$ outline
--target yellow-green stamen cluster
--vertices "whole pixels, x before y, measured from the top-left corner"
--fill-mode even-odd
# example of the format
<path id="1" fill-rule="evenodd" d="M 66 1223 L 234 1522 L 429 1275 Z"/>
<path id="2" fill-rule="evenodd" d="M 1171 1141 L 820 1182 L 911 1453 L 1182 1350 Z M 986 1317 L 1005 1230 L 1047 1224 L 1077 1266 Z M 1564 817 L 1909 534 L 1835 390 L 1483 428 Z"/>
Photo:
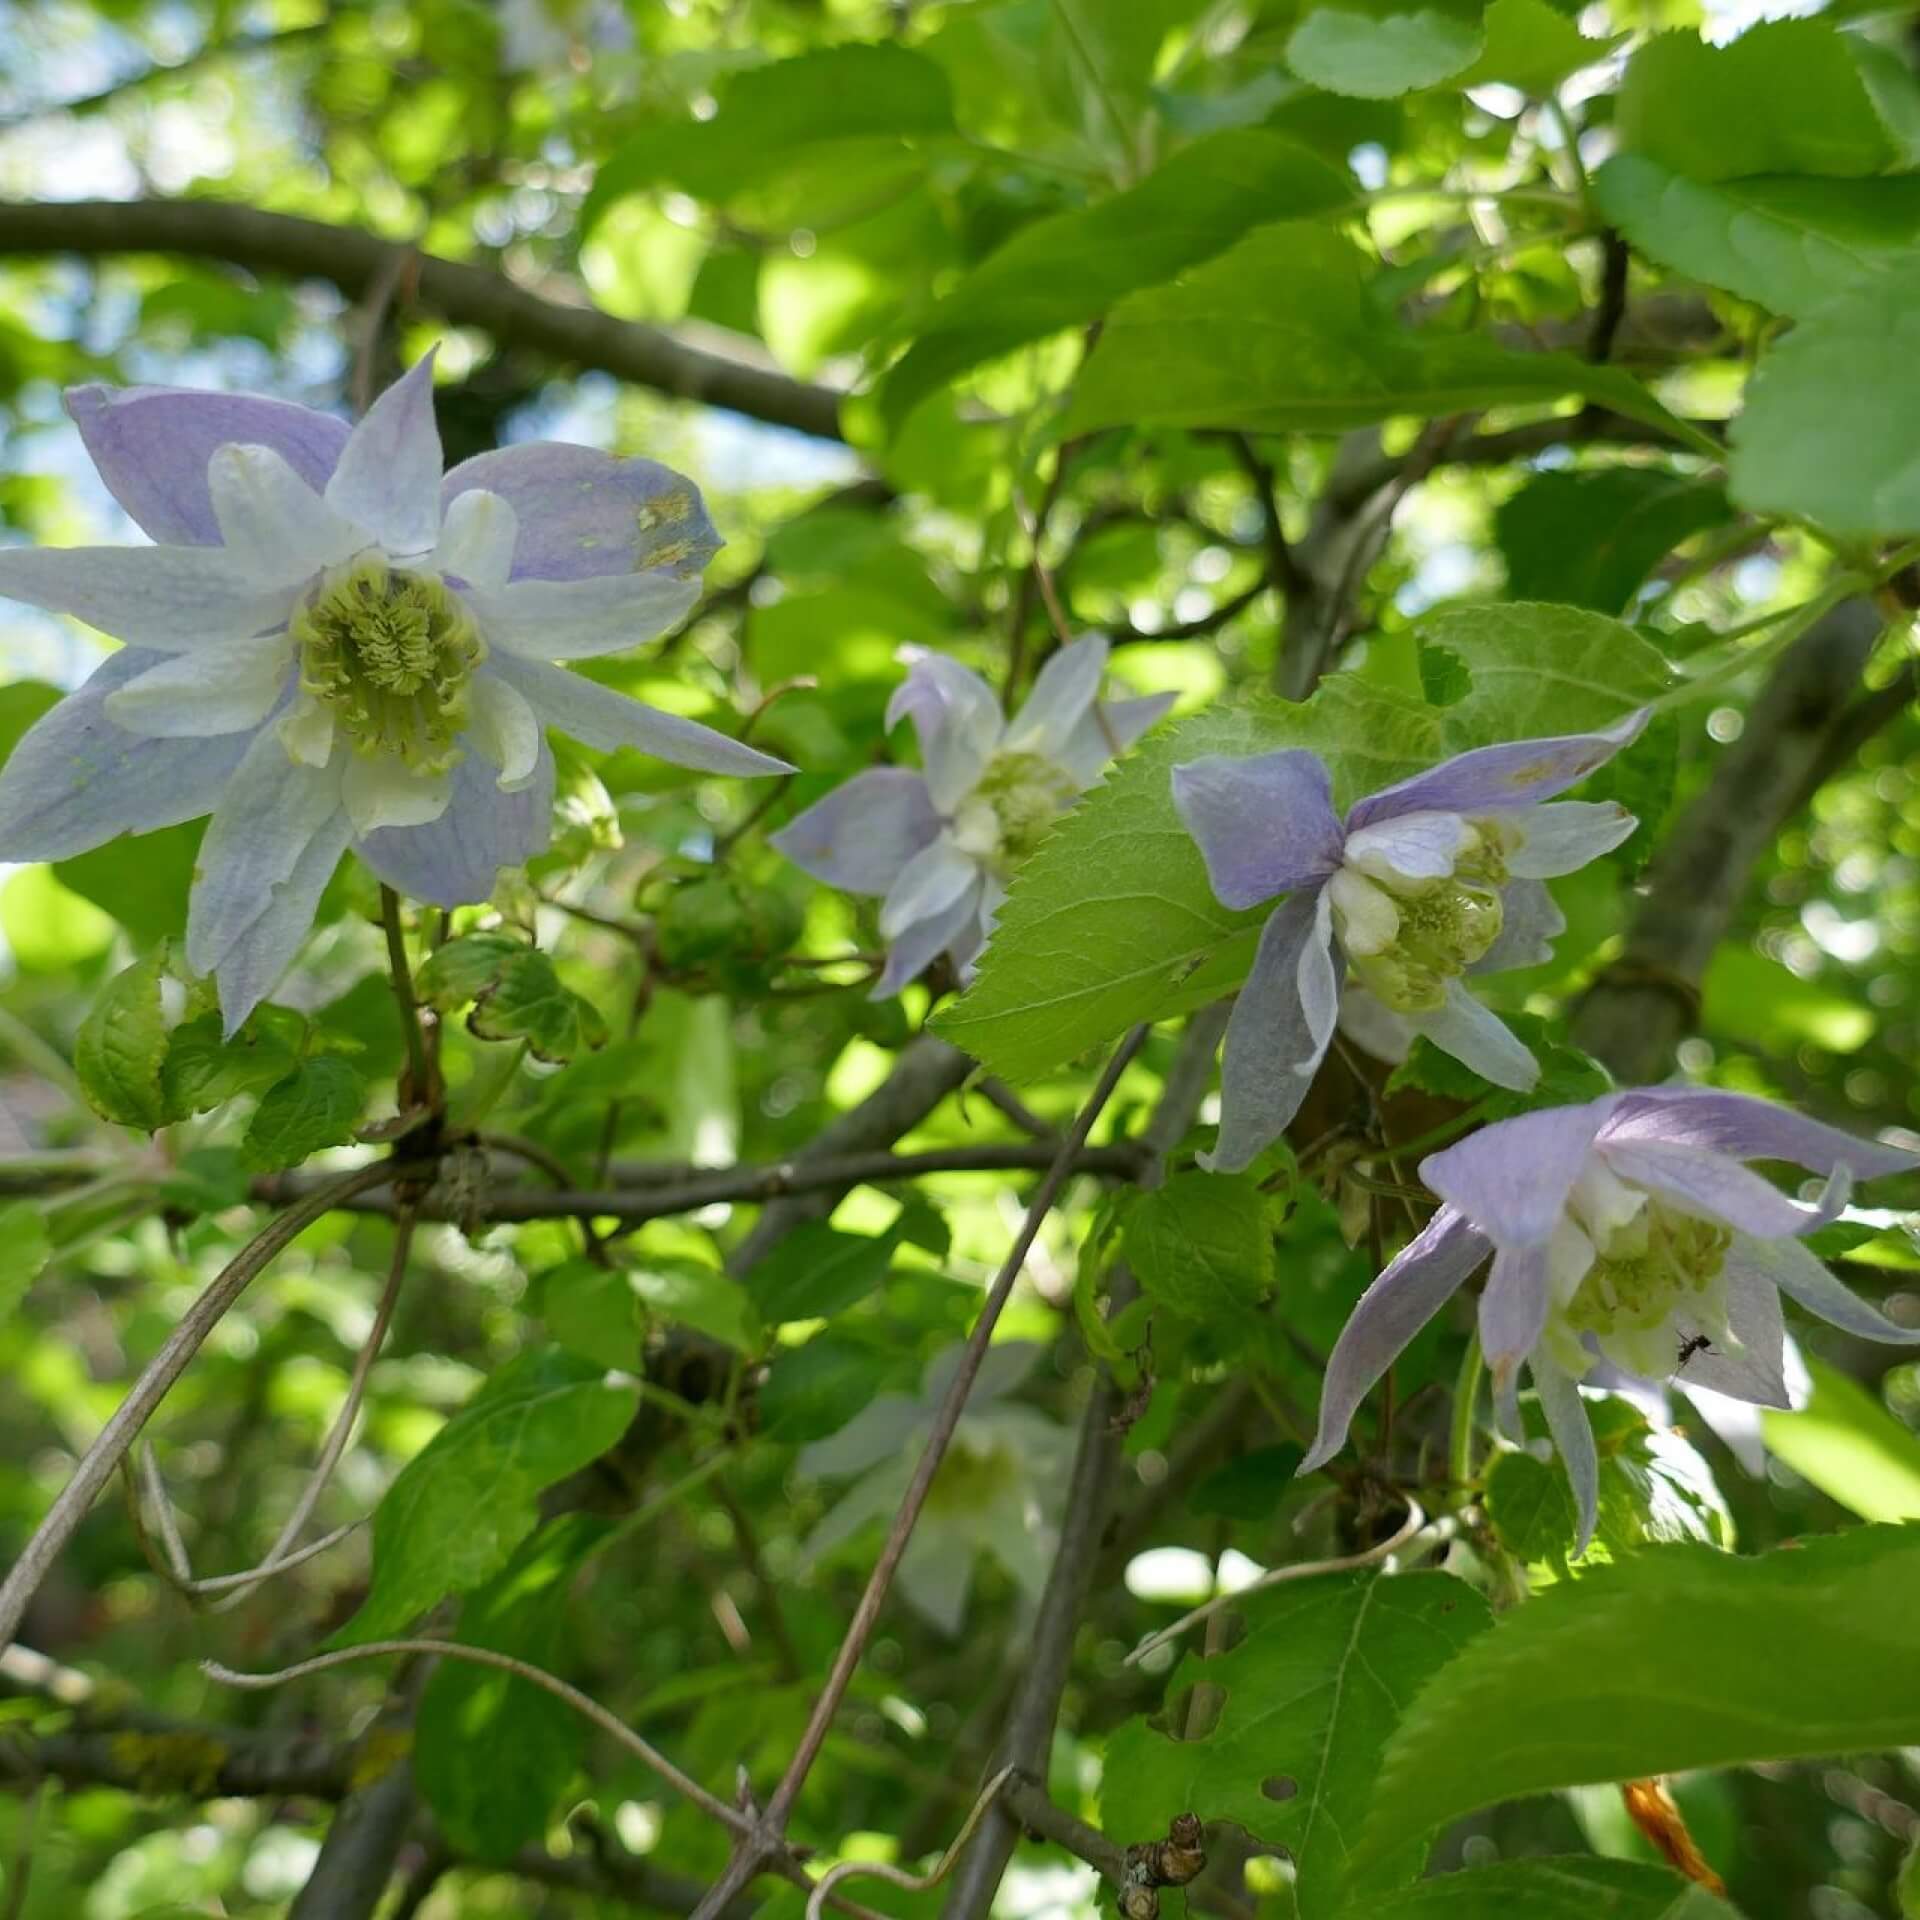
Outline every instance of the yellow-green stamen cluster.
<path id="1" fill-rule="evenodd" d="M 958 1432 L 929 1489 L 926 1505 L 931 1512 L 978 1512 L 1019 1480 L 1020 1463 L 1008 1446 L 991 1438 L 977 1439 L 962 1430 Z"/>
<path id="2" fill-rule="evenodd" d="M 995 755 L 975 789 L 974 799 L 991 809 L 998 831 L 998 853 L 1007 870 L 1023 860 L 1036 848 L 1062 812 L 1074 802 L 1077 791 L 1070 774 L 1037 754 L 1014 752 Z"/>
<path id="3" fill-rule="evenodd" d="M 394 570 L 378 559 L 363 559 L 324 581 L 292 621 L 304 691 L 327 708 L 357 754 L 397 756 L 411 771 L 432 776 L 447 772 L 463 757 L 459 737 L 467 722 L 470 681 L 487 650 L 462 602 L 436 578 Z"/>
<path id="4" fill-rule="evenodd" d="M 1732 1237 L 1728 1227 L 1681 1213 L 1657 1200 L 1650 1200 L 1636 1218 L 1612 1233 L 1562 1314 L 1573 1331 L 1601 1336 L 1651 1332 L 1665 1327 L 1676 1310 L 1694 1305 L 1718 1281 Z"/>
<path id="5" fill-rule="evenodd" d="M 1450 879 L 1390 888 L 1399 925 L 1391 943 L 1376 953 L 1350 956 L 1354 974 L 1381 1002 L 1399 1013 L 1433 1012 L 1445 1004 L 1448 981 L 1461 975 L 1490 949 L 1501 929 L 1503 916 L 1499 893 L 1492 888 Z"/>

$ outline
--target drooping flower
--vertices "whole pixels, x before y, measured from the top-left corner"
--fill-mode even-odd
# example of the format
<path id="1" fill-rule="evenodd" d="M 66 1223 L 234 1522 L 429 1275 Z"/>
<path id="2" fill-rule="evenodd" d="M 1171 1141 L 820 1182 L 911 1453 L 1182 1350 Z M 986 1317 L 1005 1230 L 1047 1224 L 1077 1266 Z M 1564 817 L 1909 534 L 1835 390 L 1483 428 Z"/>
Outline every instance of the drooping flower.
<path id="1" fill-rule="evenodd" d="M 170 389 L 73 389 L 67 404 L 102 480 L 156 546 L 0 550 L 0 595 L 80 618 L 125 644 L 21 740 L 0 776 L 0 860 L 51 860 L 210 813 L 189 905 L 186 956 L 195 973 L 215 976 L 230 1031 L 275 986 L 309 927 L 320 892 L 349 845 L 382 880 L 415 899 L 445 906 L 486 899 L 499 868 L 516 866 L 547 845 L 554 778 L 547 724 L 596 749 L 630 746 L 680 765 L 741 776 L 789 771 L 781 761 L 547 663 L 619 652 L 658 636 L 689 611 L 717 538 L 693 483 L 657 464 L 549 442 L 483 453 L 442 476 L 428 355 L 380 398 L 356 427 L 287 401 Z"/>
<path id="2" fill-rule="evenodd" d="M 814 877 L 852 893 L 883 896 L 879 928 L 890 949 L 874 998 L 896 994 L 944 950 L 964 978 L 989 932 L 1013 871 L 1109 762 L 1165 713 L 1174 695 L 1100 700 L 1109 644 L 1100 636 L 1086 636 L 1060 649 L 1044 665 L 1024 706 L 1010 722 L 981 677 L 944 656 L 914 648 L 902 650 L 910 671 L 888 704 L 887 726 L 911 716 L 920 742 L 924 772 L 882 767 L 861 773 L 803 812 L 772 838 L 772 844 Z"/>
<path id="3" fill-rule="evenodd" d="M 1223 905 L 1240 910 L 1288 895 L 1264 925 L 1253 967 L 1234 1004 L 1223 1050 L 1220 1136 L 1207 1166 L 1230 1173 L 1246 1167 L 1291 1121 L 1332 1040 L 1348 968 L 1379 1011 L 1426 1037 L 1497 1086 L 1525 1092 L 1539 1077 L 1533 1054 L 1466 987 L 1464 976 L 1538 964 L 1565 923 L 1543 881 L 1573 871 L 1625 841 L 1636 819 L 1616 803 L 1546 802 L 1593 771 L 1637 736 L 1646 717 L 1638 713 L 1603 731 L 1478 748 L 1357 801 L 1342 822 L 1332 807 L 1330 772 L 1311 750 L 1285 749 L 1243 759 L 1212 757 L 1177 766 L 1173 774 L 1174 804 L 1205 859 L 1213 891 Z"/>
<path id="4" fill-rule="evenodd" d="M 928 1621 L 949 1637 L 959 1633 L 977 1560 L 983 1552 L 997 1558 L 1028 1600 L 1037 1604 L 1052 1562 L 1073 1443 L 1072 1434 L 1031 1408 L 999 1403 L 1028 1377 L 1044 1349 L 1032 1342 L 1003 1342 L 989 1348 L 897 1573 L 901 1593 Z M 803 1545 L 803 1563 L 813 1565 L 870 1521 L 890 1519 L 902 1500 L 964 1349 L 955 1345 L 929 1362 L 919 1395 L 883 1394 L 837 1433 L 802 1450 L 796 1465 L 814 1478 L 862 1474 Z"/>
<path id="5" fill-rule="evenodd" d="M 1839 1217 L 1854 1179 L 1913 1170 L 1920 1156 L 1857 1138 L 1759 1099 L 1700 1088 L 1670 1087 L 1612 1093 L 1578 1106 L 1540 1110 L 1495 1124 L 1420 1163 L 1421 1177 L 1444 1205 L 1362 1296 L 1334 1348 L 1323 1387 L 1318 1436 L 1301 1469 L 1312 1471 L 1341 1447 L 1357 1405 L 1408 1342 L 1491 1254 L 1492 1268 L 1479 1305 L 1479 1332 L 1507 1429 L 1515 1430 L 1519 1369 L 1526 1367 L 1580 1503 L 1582 1549 L 1592 1531 L 1597 1495 L 1596 1449 L 1576 1383 L 1602 1361 L 1642 1379 L 1671 1380 L 1763 1406 L 1789 1406 L 1780 1295 L 1858 1338 L 1920 1344 L 1920 1329 L 1901 1328 L 1849 1291 L 1799 1238 Z M 1785 1160 L 1826 1177 L 1826 1189 L 1814 1206 L 1791 1200 L 1743 1162 Z"/>

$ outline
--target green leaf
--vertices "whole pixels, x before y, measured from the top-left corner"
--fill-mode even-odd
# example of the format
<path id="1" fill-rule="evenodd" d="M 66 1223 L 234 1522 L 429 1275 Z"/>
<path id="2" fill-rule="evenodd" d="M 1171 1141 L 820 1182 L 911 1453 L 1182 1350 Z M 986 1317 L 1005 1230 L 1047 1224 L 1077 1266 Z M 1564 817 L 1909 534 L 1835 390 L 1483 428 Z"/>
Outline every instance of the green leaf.
<path id="1" fill-rule="evenodd" d="M 168 1119 L 175 1120 L 203 1112 L 239 1095 L 262 1093 L 294 1068 L 301 1022 L 296 1017 L 263 1007 L 230 1039 L 224 1038 L 222 1017 L 214 1011 L 183 1022 L 171 1032 L 161 1070 L 161 1086 Z"/>
<path id="2" fill-rule="evenodd" d="M 1340 6 L 1319 6 L 1305 12 L 1286 45 L 1287 63 L 1302 80 L 1336 94 L 1381 100 L 1437 84 L 1465 71 L 1482 51 L 1486 37 L 1479 7 L 1470 0 L 1431 0 L 1424 6 L 1393 5 L 1393 0 L 1348 0 Z"/>
<path id="3" fill-rule="evenodd" d="M 1441 649 L 1466 670 L 1467 686 L 1441 713 L 1449 754 L 1508 740 L 1547 737 L 1602 727 L 1659 698 L 1675 683 L 1671 667 L 1659 650 L 1632 629 L 1598 614 L 1567 606 L 1515 603 L 1454 607 L 1424 618 L 1416 628 L 1422 650 Z"/>
<path id="4" fill-rule="evenodd" d="M 1734 292 L 1783 315 L 1802 318 L 1856 283 L 1899 266 L 1920 239 L 1920 176 L 1862 179 L 1776 175 L 1703 185 L 1637 153 L 1612 158 L 1594 178 L 1595 199 L 1607 217 L 1641 253 L 1691 278 Z"/>
<path id="5" fill-rule="evenodd" d="M 1814 1387 L 1802 1411 L 1762 1410 L 1762 1433 L 1768 1450 L 1826 1494 L 1865 1519 L 1876 1521 L 1920 1520 L 1920 1437 L 1891 1414 L 1879 1398 L 1820 1358 L 1808 1354 L 1805 1361 Z"/>
<path id="6" fill-rule="evenodd" d="M 878 1237 L 848 1233 L 819 1222 L 806 1222 L 786 1235 L 744 1276 L 744 1285 L 761 1317 L 770 1325 L 831 1316 L 871 1294 L 884 1282 L 893 1257 L 893 1236 Z"/>
<path id="7" fill-rule="evenodd" d="M 43 1203 L 26 1200 L 0 1205 L 0 1324 L 14 1314 L 52 1255 L 52 1245 Z"/>
<path id="8" fill-rule="evenodd" d="M 881 406 L 890 428 L 895 431 L 918 403 L 961 373 L 1026 343 L 1100 317 L 1122 296 L 1221 252 L 1255 223 L 1332 211 L 1354 200 L 1351 178 L 1303 146 L 1259 130 L 1231 130 L 1205 138 L 1178 153 L 1138 185 L 1088 208 L 1062 213 L 1024 227 L 966 277 L 932 310 L 910 349 L 881 385 Z"/>
<path id="9" fill-rule="evenodd" d="M 115 976 L 100 992 L 76 1035 L 74 1065 L 89 1102 L 104 1119 L 151 1132 L 167 1122 L 168 1114 L 161 1087 L 161 1072 L 168 1041 L 161 991 L 168 964 L 168 947 L 163 943 Z"/>
<path id="10" fill-rule="evenodd" d="M 1244 977 L 1269 908 L 1233 913 L 1215 901 L 1199 853 L 1173 809 L 1170 780 L 1173 765 L 1208 754 L 1246 755 L 1282 746 L 1310 746 L 1328 761 L 1340 805 L 1420 770 L 1440 757 L 1439 718 L 1424 706 L 1351 675 L 1337 675 L 1303 705 L 1266 701 L 1204 713 L 1159 730 L 1080 801 L 1016 875 L 974 985 L 934 1020 L 935 1029 L 1004 1077 L 1031 1080 L 1146 1018 L 1166 1017 L 1229 991 Z"/>
<path id="11" fill-rule="evenodd" d="M 479 1861 L 498 1864 L 543 1835 L 558 1801 L 570 1786 L 584 1750 L 585 1724 L 571 1708 L 540 1687 L 506 1673 L 455 1659 L 443 1659 L 421 1696 L 415 1727 L 414 1772 L 421 1792 L 452 1844 Z M 609 1530 L 609 1521 L 590 1514 L 568 1514 L 549 1523 L 524 1544 L 501 1573 L 471 1595 L 461 1610 L 457 1640 L 552 1670 L 566 1653 L 566 1587 Z"/>
<path id="12" fill-rule="evenodd" d="M 1629 63 L 1614 110 L 1621 151 L 1645 155 L 1681 175 L 1708 182 L 1772 173 L 1858 177 L 1877 174 L 1899 163 L 1902 154 L 1876 108 L 1848 41 L 1830 21 L 1806 19 L 1759 23 L 1726 45 L 1710 45 L 1692 30 L 1665 33 L 1642 45 Z"/>
<path id="13" fill-rule="evenodd" d="M 717 204 L 802 166 L 827 182 L 855 180 L 865 201 L 921 167 L 914 144 L 953 133 L 951 87 L 939 64 L 907 48 L 884 44 L 851 44 L 817 50 L 741 72 L 726 87 L 719 111 L 706 121 L 692 120 L 648 128 L 615 150 L 600 168 L 580 215 L 580 233 L 586 236 L 615 201 L 642 188 L 668 183 Z"/>
<path id="14" fill-rule="evenodd" d="M 1202 1325 L 1235 1319 L 1272 1291 L 1275 1274 L 1274 1246 L 1265 1197 L 1252 1179 L 1187 1172 L 1174 1175 L 1158 1188 L 1138 1195 L 1125 1216 L 1124 1252 L 1144 1293 Z"/>
<path id="15" fill-rule="evenodd" d="M 478 932 L 448 943 L 433 954 L 416 976 L 416 988 L 423 1002 L 446 1012 L 473 1001 L 467 1024 L 477 1038 L 497 1041 L 524 1040 L 537 1058 L 558 1064 L 606 1043 L 608 1029 L 598 1010 L 561 982 L 549 956 L 509 935 Z"/>
<path id="16" fill-rule="evenodd" d="M 543 1274 L 536 1284 L 537 1310 L 554 1340 L 571 1354 L 603 1366 L 637 1371 L 641 1365 L 644 1321 L 639 1299 L 625 1270 L 577 1258 Z"/>
<path id="17" fill-rule="evenodd" d="M 1691 536 L 1729 520 L 1733 513 L 1719 485 L 1657 468 L 1618 466 L 1609 468 L 1551 471 L 1532 475 L 1495 513 L 1495 536 L 1506 564 L 1508 593 L 1514 600 L 1561 603 L 1617 617 L 1626 610 L 1660 560 Z"/>
<path id="18" fill-rule="evenodd" d="M 53 870 L 64 886 L 103 909 L 125 927 L 136 943 L 144 945 L 185 935 L 188 900 L 205 822 L 194 821 L 143 834 L 122 835 L 86 853 L 53 863 Z"/>
<path id="19" fill-rule="evenodd" d="M 779 1349 L 769 1366 L 756 1402 L 767 1437 L 799 1446 L 835 1432 L 872 1399 L 886 1381 L 891 1365 L 890 1357 L 831 1329 L 798 1347 Z"/>
<path id="20" fill-rule="evenodd" d="M 1205 1659 L 1189 1653 L 1169 1680 L 1167 1722 L 1177 1736 L 1218 1706 L 1217 1721 L 1198 1737 L 1171 1737 L 1140 1718 L 1126 1723 L 1108 1741 L 1100 1823 L 1109 1834 L 1135 1839 L 1165 1834 L 1170 1818 L 1189 1810 L 1207 1822 L 1232 1821 L 1263 1843 L 1285 1848 L 1297 1863 L 1297 1896 L 1302 1913 L 1334 1912 L 1342 1895 L 1368 1898 L 1417 1874 L 1425 1848 L 1412 1832 L 1362 1873 L 1351 1872 L 1350 1848 L 1371 1795 L 1382 1751 L 1407 1703 L 1435 1670 L 1488 1635 L 1488 1605 L 1471 1587 L 1444 1574 L 1423 1572 L 1400 1576 L 1324 1576 L 1247 1601 L 1248 1636 L 1229 1652 Z"/>
<path id="21" fill-rule="evenodd" d="M 641 1267 L 627 1271 L 625 1278 L 637 1297 L 650 1312 L 665 1320 L 690 1327 L 742 1352 L 752 1352 L 760 1346 L 763 1332 L 751 1298 L 740 1284 L 719 1270 L 691 1260 L 656 1259 Z"/>
<path id="22" fill-rule="evenodd" d="M 1284 221 L 1255 231 L 1228 252 L 1167 285 L 1133 294 L 1112 312 L 1077 381 L 1065 431 L 1073 435 L 1113 426 L 1335 431 L 1405 414 L 1438 415 L 1579 393 L 1667 431 L 1679 430 L 1672 417 L 1630 375 L 1559 352 L 1519 353 L 1483 335 L 1415 331 L 1377 302 L 1368 284 L 1372 263 L 1353 243 L 1324 227 Z"/>
<path id="23" fill-rule="evenodd" d="M 1502 1920 L 1734 1920 L 1733 1909 L 1701 1887 L 1683 1880 L 1668 1868 L 1624 1860 L 1576 1856 L 1524 1859 L 1440 1875 L 1368 1902 L 1367 1920 L 1483 1920 L 1496 1915 Z"/>
<path id="24" fill-rule="evenodd" d="M 1536 97 L 1545 97 L 1571 74 L 1611 53 L 1626 36 L 1591 39 L 1582 34 L 1571 18 L 1544 0 L 1492 0 L 1485 13 L 1486 49 L 1455 82 L 1463 89 L 1498 81 Z"/>
<path id="25" fill-rule="evenodd" d="M 1579 1784 L 1911 1745 L 1920 1740 L 1920 1665 L 1911 1658 L 1913 1595 L 1920 1577 L 1920 1529 L 1906 1526 L 1810 1538 L 1752 1559 L 1697 1546 L 1670 1546 L 1641 1552 L 1549 1589 L 1504 1618 L 1428 1684 L 1391 1738 L 1356 1857 L 1368 1863 L 1398 1859 L 1409 1837 L 1496 1802 Z"/>
<path id="26" fill-rule="evenodd" d="M 303 1061 L 269 1088 L 259 1102 L 240 1145 L 243 1164 L 257 1173 L 297 1166 L 316 1150 L 349 1142 L 366 1097 L 366 1083 L 358 1069 L 337 1055 L 322 1055 Z"/>
<path id="27" fill-rule="evenodd" d="M 372 1582 L 365 1604 L 331 1644 L 348 1645 L 391 1636 L 447 1595 L 469 1591 L 499 1572 L 536 1523 L 539 1492 L 592 1461 L 620 1438 L 638 1407 L 638 1390 L 579 1357 L 547 1347 L 525 1352 L 495 1374 L 400 1473 L 374 1513 Z"/>

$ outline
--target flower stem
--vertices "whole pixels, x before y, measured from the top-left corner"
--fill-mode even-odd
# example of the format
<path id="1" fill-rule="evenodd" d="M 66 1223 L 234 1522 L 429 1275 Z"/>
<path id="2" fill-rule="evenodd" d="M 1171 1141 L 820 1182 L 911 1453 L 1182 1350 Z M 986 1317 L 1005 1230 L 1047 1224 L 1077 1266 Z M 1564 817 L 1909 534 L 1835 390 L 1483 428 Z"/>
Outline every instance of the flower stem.
<path id="1" fill-rule="evenodd" d="M 1455 1385 L 1449 1448 L 1449 1476 L 1456 1488 L 1472 1484 L 1474 1418 L 1481 1380 L 1485 1370 L 1482 1346 L 1477 1330 L 1471 1335 Z"/>
<path id="2" fill-rule="evenodd" d="M 392 984 L 407 1052 L 409 1088 L 400 1106 L 427 1104 L 431 1097 L 431 1074 L 406 948 L 399 895 L 383 882 L 380 889 L 382 916 Z"/>

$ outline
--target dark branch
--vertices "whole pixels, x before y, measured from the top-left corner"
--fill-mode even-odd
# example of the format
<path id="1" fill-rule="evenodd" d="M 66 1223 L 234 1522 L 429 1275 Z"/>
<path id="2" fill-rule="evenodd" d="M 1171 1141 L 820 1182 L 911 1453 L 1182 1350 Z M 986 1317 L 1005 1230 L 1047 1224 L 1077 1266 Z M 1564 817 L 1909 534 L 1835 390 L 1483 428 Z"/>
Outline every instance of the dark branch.
<path id="1" fill-rule="evenodd" d="M 418 253 L 413 268 L 418 301 L 454 324 L 478 327 L 503 344 L 535 349 L 562 363 L 597 369 L 672 396 L 737 412 L 816 437 L 842 440 L 839 393 L 727 355 L 690 346 L 661 330 L 532 293 L 494 269 Z M 156 199 L 0 205 L 0 255 L 163 253 L 222 260 L 247 270 L 329 280 L 353 300 L 374 287 L 396 252 L 411 251 L 366 231 L 217 201 Z"/>

